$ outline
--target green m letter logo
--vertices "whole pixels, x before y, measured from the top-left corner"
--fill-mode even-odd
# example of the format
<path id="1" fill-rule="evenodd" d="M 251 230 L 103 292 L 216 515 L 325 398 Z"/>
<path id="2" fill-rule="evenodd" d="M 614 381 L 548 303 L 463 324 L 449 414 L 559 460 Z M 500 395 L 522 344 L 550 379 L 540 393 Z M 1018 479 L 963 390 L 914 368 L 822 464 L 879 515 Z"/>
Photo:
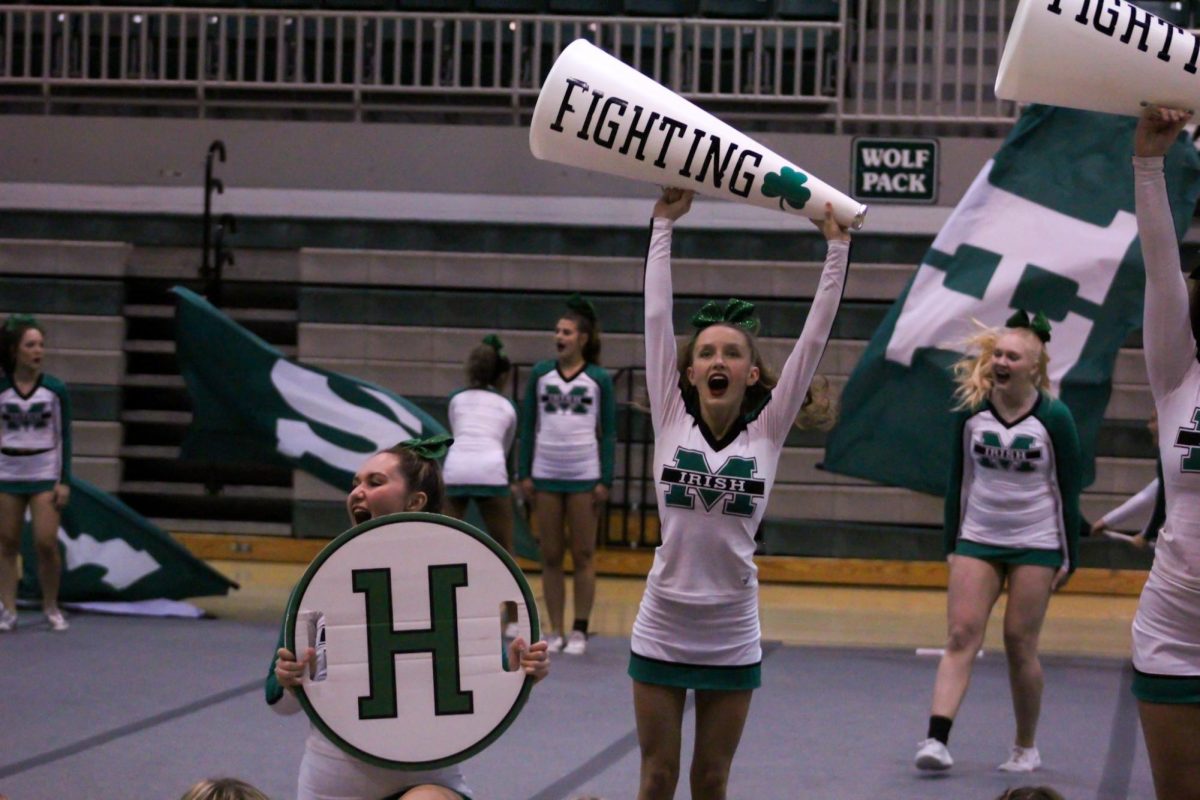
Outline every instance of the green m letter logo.
<path id="1" fill-rule="evenodd" d="M 359 698 L 359 719 L 384 719 L 397 717 L 397 697 L 394 656 L 403 653 L 431 652 L 434 682 L 434 710 L 436 715 L 473 714 L 473 694 L 461 689 L 459 665 L 457 588 L 468 585 L 466 563 L 428 566 L 430 628 L 398 631 L 393 628 L 391 570 L 384 568 L 352 570 L 353 591 L 365 594 L 370 694 Z"/>
<path id="2" fill-rule="evenodd" d="M 1042 449 L 1033 447 L 1035 440 L 1030 436 L 1022 434 L 1015 436 L 1010 446 L 1005 447 L 998 433 L 991 431 L 984 431 L 981 436 L 981 440 L 974 445 L 973 450 L 978 457 L 978 463 L 985 468 L 1022 472 L 1030 472 L 1036 469 L 1035 462 L 1042 458 Z"/>
<path id="3" fill-rule="evenodd" d="M 573 387 L 568 394 L 564 395 L 558 386 L 550 385 L 542 395 L 543 411 L 547 413 L 562 413 L 585 414 L 592 403 L 592 398 L 588 396 L 586 388 L 581 386 Z"/>
<path id="4" fill-rule="evenodd" d="M 706 510 L 711 511 L 718 501 L 724 498 L 722 513 L 737 516 L 750 517 L 755 513 L 754 499 L 765 496 L 765 481 L 753 479 L 756 471 L 756 462 L 753 458 L 729 457 L 715 474 L 709 466 L 704 453 L 678 448 L 675 457 L 675 467 L 664 466 L 660 480 L 669 486 L 665 499 L 667 506 L 690 509 L 694 507 L 694 498 L 699 496 Z"/>

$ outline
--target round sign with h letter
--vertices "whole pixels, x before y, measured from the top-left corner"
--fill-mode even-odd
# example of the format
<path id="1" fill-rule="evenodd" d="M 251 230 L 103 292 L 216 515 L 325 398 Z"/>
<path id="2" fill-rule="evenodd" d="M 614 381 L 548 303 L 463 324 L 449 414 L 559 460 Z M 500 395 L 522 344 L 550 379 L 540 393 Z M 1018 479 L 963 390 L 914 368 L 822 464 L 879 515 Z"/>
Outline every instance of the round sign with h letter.
<path id="1" fill-rule="evenodd" d="M 315 726 L 344 751 L 371 764 L 400 769 L 426 770 L 448 766 L 482 751 L 512 723 L 524 704 L 533 680 L 518 669 L 507 671 L 500 610 L 515 605 L 520 633 L 530 643 L 539 637 L 535 601 L 519 567 L 493 539 L 469 524 L 436 513 L 400 513 L 374 519 L 346 531 L 327 545 L 306 569 L 289 602 L 285 624 L 285 645 L 295 653 L 311 646 L 319 653 L 296 696 Z"/>

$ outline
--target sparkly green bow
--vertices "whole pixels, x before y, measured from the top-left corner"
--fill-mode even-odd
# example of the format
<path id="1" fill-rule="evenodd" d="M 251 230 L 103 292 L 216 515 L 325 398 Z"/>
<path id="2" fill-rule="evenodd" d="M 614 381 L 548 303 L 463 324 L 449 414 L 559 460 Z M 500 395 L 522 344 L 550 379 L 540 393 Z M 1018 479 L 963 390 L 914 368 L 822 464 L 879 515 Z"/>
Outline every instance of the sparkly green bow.
<path id="1" fill-rule="evenodd" d="M 455 440 L 450 436 L 445 434 L 437 434 L 429 437 L 410 439 L 400 443 L 400 446 L 411 451 L 422 458 L 435 461 L 442 459 L 446 454 L 449 448 Z"/>
<path id="2" fill-rule="evenodd" d="M 1008 328 L 1028 328 L 1044 343 L 1048 343 L 1051 339 L 1051 329 L 1050 324 L 1044 313 L 1039 311 L 1031 318 L 1025 310 L 1017 310 L 1005 323 Z"/>
<path id="3" fill-rule="evenodd" d="M 484 344 L 493 348 L 496 352 L 498 357 L 505 358 L 504 345 L 498 336 L 494 334 L 489 334 L 482 340 Z"/>
<path id="4" fill-rule="evenodd" d="M 6 331 L 12 332 L 21 327 L 36 328 L 40 330 L 40 326 L 32 315 L 19 313 L 9 316 L 4 325 Z"/>
<path id="5" fill-rule="evenodd" d="M 594 305 L 577 292 L 568 297 L 566 304 L 567 308 L 580 314 L 594 323 L 597 319 L 597 313 Z"/>
<path id="6" fill-rule="evenodd" d="M 714 324 L 721 323 L 732 325 L 752 333 L 757 333 L 760 322 L 754 315 L 754 305 L 750 302 L 731 297 L 723 306 L 717 301 L 711 300 L 705 303 L 698 312 L 693 315 L 690 322 L 698 330 L 702 330 Z"/>

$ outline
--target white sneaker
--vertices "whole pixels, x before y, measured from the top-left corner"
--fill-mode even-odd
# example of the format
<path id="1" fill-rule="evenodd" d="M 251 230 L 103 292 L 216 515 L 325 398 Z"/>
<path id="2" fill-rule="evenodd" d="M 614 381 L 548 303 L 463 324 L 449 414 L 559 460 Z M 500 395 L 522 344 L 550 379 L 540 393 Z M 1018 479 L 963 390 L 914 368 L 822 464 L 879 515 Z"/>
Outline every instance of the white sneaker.
<path id="1" fill-rule="evenodd" d="M 587 634 L 581 631 L 574 630 L 569 634 L 566 645 L 563 648 L 563 653 L 571 655 L 582 655 L 586 652 L 587 644 Z"/>
<path id="2" fill-rule="evenodd" d="M 1021 773 L 1032 772 L 1041 766 L 1040 755 L 1036 747 L 1025 748 L 1018 746 L 1013 746 L 1009 759 L 997 767 L 998 770 L 1015 773 Z"/>
<path id="3" fill-rule="evenodd" d="M 49 624 L 52 631 L 57 632 L 65 631 L 70 627 L 63 614 L 58 608 L 54 610 L 45 612 L 45 616 Z"/>
<path id="4" fill-rule="evenodd" d="M 18 620 L 18 616 L 16 612 L 9 609 L 0 604 L 0 632 L 10 632 L 16 629 Z"/>
<path id="5" fill-rule="evenodd" d="M 946 745 L 937 739 L 929 738 L 919 743 L 919 748 L 914 760 L 915 766 L 922 770 L 945 770 L 950 768 L 954 763 Z"/>
<path id="6" fill-rule="evenodd" d="M 548 652 L 562 652 L 564 644 L 562 636 L 556 633 L 550 632 L 545 635 L 545 639 L 548 645 Z"/>
<path id="7" fill-rule="evenodd" d="M 506 624 L 503 633 L 504 639 L 516 639 L 520 634 L 520 628 L 516 622 L 511 622 Z"/>

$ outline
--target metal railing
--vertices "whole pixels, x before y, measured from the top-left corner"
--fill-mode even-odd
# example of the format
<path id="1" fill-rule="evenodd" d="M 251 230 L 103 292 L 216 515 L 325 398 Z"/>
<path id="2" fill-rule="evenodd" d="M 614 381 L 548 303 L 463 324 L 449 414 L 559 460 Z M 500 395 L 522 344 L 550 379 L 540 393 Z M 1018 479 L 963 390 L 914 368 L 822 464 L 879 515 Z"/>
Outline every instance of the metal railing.
<path id="1" fill-rule="evenodd" d="M 517 124 L 528 118 L 542 82 L 558 53 L 575 38 L 586 38 L 680 94 L 734 118 L 821 120 L 835 126 L 862 121 L 1004 123 L 1015 118 L 1013 104 L 996 101 L 991 91 L 1005 30 L 1017 0 L 850 0 L 836 21 L 737 20 L 315 11 L 263 9 L 209 9 L 11 5 L 0 9 L 0 102 L 87 103 L 134 105 L 188 105 L 201 117 L 220 107 L 340 109 L 358 118 L 389 111 L 464 111 L 509 114 Z"/>

